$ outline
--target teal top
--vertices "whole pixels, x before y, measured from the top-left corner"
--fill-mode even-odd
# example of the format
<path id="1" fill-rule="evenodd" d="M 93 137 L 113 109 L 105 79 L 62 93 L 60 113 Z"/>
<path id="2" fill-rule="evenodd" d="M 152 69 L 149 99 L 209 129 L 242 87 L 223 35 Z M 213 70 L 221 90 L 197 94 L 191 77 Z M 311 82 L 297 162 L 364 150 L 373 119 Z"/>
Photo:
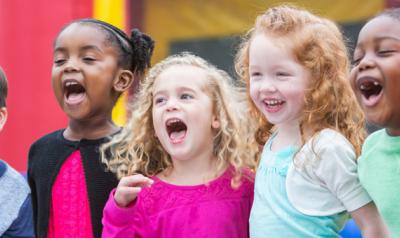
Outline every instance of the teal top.
<path id="1" fill-rule="evenodd" d="M 321 216 L 312 216 L 304 214 L 294 208 L 288 199 L 286 185 L 286 178 L 289 166 L 292 165 L 293 157 L 297 150 L 293 145 L 276 152 L 271 151 L 272 137 L 264 147 L 260 163 L 256 173 L 254 201 L 250 216 L 250 237 L 259 238 L 269 237 L 270 238 L 280 237 L 303 238 L 340 237 L 338 234 L 348 217 L 345 211 L 335 215 Z M 307 190 L 302 194 L 298 194 L 298 196 L 307 196 Z"/>
<path id="2" fill-rule="evenodd" d="M 380 213 L 383 217 L 393 237 L 400 238 L 400 136 L 395 137 L 388 135 L 385 129 L 382 129 L 370 135 L 366 140 L 363 146 L 361 156 L 358 163 L 359 176 L 361 183 L 365 188 L 377 206 Z"/>

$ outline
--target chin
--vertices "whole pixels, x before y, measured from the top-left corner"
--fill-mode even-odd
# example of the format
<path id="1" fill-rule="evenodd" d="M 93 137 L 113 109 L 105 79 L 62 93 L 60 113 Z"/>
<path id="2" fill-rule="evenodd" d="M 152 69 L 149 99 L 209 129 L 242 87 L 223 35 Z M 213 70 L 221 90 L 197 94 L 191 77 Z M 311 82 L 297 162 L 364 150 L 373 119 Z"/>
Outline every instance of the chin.
<path id="1" fill-rule="evenodd" d="M 371 115 L 366 114 L 367 121 L 371 124 L 384 128 L 388 127 L 388 120 L 380 115 L 379 114 Z"/>

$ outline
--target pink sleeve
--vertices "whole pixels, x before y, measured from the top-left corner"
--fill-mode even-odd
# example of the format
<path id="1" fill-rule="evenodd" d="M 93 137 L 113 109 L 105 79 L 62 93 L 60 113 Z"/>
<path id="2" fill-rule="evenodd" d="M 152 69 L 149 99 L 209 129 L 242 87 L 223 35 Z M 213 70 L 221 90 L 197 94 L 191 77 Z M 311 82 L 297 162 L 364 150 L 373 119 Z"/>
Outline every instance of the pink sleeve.
<path id="1" fill-rule="evenodd" d="M 108 200 L 103 211 L 103 215 L 102 222 L 103 226 L 102 235 L 103 238 L 115 238 L 122 237 L 120 238 L 132 237 L 139 232 L 138 230 L 141 226 L 141 222 L 138 218 L 137 210 L 134 203 L 125 208 L 122 208 L 117 205 L 114 199 L 115 188 L 111 192 Z"/>

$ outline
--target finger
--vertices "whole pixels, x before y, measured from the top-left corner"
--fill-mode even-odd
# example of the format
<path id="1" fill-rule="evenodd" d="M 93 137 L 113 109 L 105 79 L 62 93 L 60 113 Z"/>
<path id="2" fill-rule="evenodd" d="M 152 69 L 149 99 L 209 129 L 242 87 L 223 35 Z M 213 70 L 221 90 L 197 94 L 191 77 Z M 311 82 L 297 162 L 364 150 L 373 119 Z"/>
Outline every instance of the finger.
<path id="1" fill-rule="evenodd" d="M 151 179 L 140 174 L 135 175 L 129 176 L 128 176 L 121 179 L 119 186 L 127 186 L 134 187 L 138 186 L 141 187 L 145 187 L 152 186 L 150 185 L 154 182 Z"/>
<path id="2" fill-rule="evenodd" d="M 142 189 L 141 187 L 119 187 L 116 192 L 117 192 L 122 195 L 122 194 L 130 197 L 132 196 L 136 196 Z"/>

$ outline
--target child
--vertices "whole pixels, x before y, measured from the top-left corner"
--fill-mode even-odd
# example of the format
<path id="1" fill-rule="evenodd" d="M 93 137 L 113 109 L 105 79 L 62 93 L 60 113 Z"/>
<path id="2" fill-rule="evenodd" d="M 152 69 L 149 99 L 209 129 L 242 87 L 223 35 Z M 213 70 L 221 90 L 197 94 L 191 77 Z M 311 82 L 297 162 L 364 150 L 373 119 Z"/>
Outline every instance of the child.
<path id="1" fill-rule="evenodd" d="M 100 237 L 102 228 L 101 221 L 102 211 L 112 188 L 116 186 L 118 182 L 114 175 L 106 171 L 100 160 L 99 147 L 109 137 L 119 132 L 120 128 L 114 124 L 111 118 L 112 109 L 120 94 L 128 89 L 134 79 L 139 81 L 149 64 L 153 46 L 151 38 L 135 30 L 131 39 L 116 27 L 101 21 L 92 19 L 82 19 L 68 25 L 60 32 L 55 41 L 54 48 L 54 61 L 52 69 L 52 84 L 55 95 L 62 109 L 67 115 L 69 122 L 66 129 L 56 131 L 41 138 L 32 145 L 29 154 L 28 177 L 32 192 L 35 226 L 37 237 Z"/>
<path id="2" fill-rule="evenodd" d="M 337 237 L 350 213 L 359 226 L 365 237 L 386 237 L 385 231 L 376 208 L 358 181 L 355 157 L 359 153 L 364 134 L 362 113 L 357 104 L 347 81 L 348 61 L 346 50 L 341 33 L 335 24 L 329 20 L 314 15 L 304 10 L 288 6 L 281 6 L 269 9 L 257 18 L 255 25 L 238 54 L 236 67 L 241 77 L 247 84 L 253 112 L 259 120 L 259 126 L 256 134 L 258 143 L 264 146 L 255 181 L 255 196 L 250 218 L 250 237 Z"/>
<path id="3" fill-rule="evenodd" d="M 240 119 L 242 105 L 238 103 L 239 95 L 232 87 L 229 76 L 198 57 L 187 53 L 171 56 L 152 68 L 143 84 L 134 108 L 132 117 L 125 129 L 103 148 L 108 159 L 108 167 L 117 174 L 121 179 L 116 190 L 112 192 L 104 210 L 103 221 L 103 237 L 175 237 L 248 237 L 248 221 L 253 195 L 253 183 L 246 167 L 251 167 L 254 151 L 247 147 L 248 138 Z"/>
<path id="4" fill-rule="evenodd" d="M 32 217 L 32 210 L 30 190 L 28 185 L 23 176 L 16 171 L 4 161 L 0 159 L 0 236 L 5 238 L 10 237 L 35 237 L 34 235 Z M 0 131 L 2 130 L 7 118 L 6 99 L 8 91 L 8 86 L 6 77 L 1 67 L 0 68 Z"/>
<path id="5" fill-rule="evenodd" d="M 370 135 L 365 142 L 363 146 L 358 168 L 361 183 L 365 188 L 376 204 L 391 232 L 393 237 L 400 237 L 400 212 L 399 208 L 400 200 L 400 111 L 399 103 L 400 99 L 400 26 L 400 8 L 387 10 L 371 20 L 363 27 L 359 35 L 357 44 L 354 54 L 354 65 L 351 76 L 351 84 L 359 103 L 364 111 L 367 119 L 370 123 L 385 128 Z"/>

